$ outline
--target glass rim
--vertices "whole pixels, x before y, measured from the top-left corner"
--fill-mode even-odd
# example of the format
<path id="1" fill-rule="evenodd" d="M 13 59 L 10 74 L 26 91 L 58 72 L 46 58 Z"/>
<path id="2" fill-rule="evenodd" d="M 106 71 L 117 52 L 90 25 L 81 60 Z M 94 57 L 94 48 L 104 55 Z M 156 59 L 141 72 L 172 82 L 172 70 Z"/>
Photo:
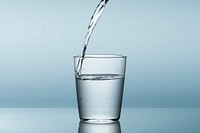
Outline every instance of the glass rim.
<path id="1" fill-rule="evenodd" d="M 98 58 L 101 59 L 105 59 L 118 58 L 127 58 L 127 56 L 126 55 L 116 54 L 86 54 L 84 58 L 95 58 L 98 59 Z M 75 55 L 72 57 L 77 58 L 83 58 L 81 55 Z"/>

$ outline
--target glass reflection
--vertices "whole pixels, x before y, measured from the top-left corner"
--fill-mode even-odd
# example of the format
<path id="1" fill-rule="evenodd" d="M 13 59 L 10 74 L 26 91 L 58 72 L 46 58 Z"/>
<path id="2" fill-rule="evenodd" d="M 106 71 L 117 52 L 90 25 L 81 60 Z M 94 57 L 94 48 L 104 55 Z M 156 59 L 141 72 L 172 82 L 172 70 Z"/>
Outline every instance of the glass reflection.
<path id="1" fill-rule="evenodd" d="M 119 123 L 119 121 L 112 123 L 87 123 L 89 122 L 80 121 L 79 126 L 78 133 L 121 133 L 120 121 Z"/>

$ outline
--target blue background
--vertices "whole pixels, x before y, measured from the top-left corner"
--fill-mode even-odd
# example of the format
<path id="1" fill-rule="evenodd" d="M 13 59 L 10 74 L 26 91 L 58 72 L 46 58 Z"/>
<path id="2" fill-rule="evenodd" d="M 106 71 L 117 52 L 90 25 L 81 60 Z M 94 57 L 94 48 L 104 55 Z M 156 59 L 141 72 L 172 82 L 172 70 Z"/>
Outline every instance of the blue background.
<path id="1" fill-rule="evenodd" d="M 200 1 L 196 0 L 142 0 L 138 1 L 134 0 L 127 0 L 123 1 L 117 0 L 110 0 L 95 30 L 90 42 L 87 53 L 115 53 L 124 54 L 128 56 L 124 101 L 123 106 L 126 107 L 200 107 L 200 31 Z M 71 1 L 67 0 L 0 0 L 0 107 L 76 107 L 76 97 L 73 68 L 73 55 L 80 53 L 90 17 L 99 1 L 89 0 L 82 1 L 78 0 Z"/>

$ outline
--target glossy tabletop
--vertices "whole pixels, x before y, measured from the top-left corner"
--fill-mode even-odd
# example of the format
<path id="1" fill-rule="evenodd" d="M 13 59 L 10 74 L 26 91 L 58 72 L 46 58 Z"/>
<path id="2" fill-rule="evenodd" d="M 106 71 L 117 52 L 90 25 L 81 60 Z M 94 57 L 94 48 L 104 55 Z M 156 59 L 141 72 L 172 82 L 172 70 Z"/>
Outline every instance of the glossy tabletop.
<path id="1" fill-rule="evenodd" d="M 92 124 L 81 122 L 80 121 L 78 116 L 78 112 L 76 108 L 0 108 L 0 133 L 62 133 L 200 133 L 200 108 L 123 108 L 120 121 L 118 122 L 107 124 Z"/>

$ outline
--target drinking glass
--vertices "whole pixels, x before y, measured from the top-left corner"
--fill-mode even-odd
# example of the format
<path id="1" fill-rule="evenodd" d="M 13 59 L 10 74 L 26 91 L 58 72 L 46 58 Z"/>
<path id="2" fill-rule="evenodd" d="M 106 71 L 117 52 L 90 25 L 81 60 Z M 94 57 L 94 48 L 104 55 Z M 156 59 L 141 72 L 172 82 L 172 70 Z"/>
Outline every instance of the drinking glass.
<path id="1" fill-rule="evenodd" d="M 78 56 L 74 56 L 74 62 L 75 76 L 76 86 L 77 98 L 78 104 L 79 116 L 81 120 L 93 123 L 107 123 L 119 120 L 121 111 L 122 102 L 124 86 L 125 73 L 126 63 L 126 56 L 120 55 L 85 55 L 85 57 Z"/>

